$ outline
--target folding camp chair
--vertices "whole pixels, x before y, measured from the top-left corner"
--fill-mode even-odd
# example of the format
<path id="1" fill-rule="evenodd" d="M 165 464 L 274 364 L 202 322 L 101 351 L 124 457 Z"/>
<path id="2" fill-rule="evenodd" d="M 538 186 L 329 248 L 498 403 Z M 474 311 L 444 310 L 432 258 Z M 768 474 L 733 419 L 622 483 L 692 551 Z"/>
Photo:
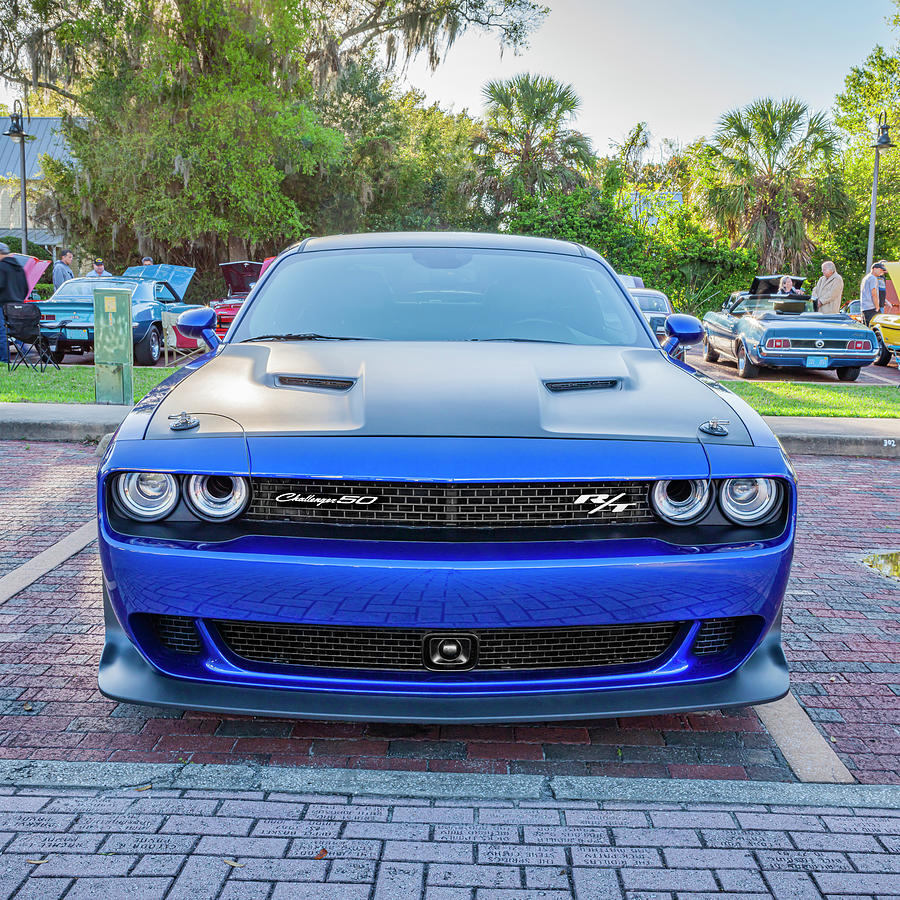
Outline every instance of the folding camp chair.
<path id="1" fill-rule="evenodd" d="M 8 341 L 10 345 L 10 350 L 15 349 L 18 356 L 13 364 L 11 351 L 7 363 L 8 371 L 13 371 L 22 363 L 35 371 L 44 371 L 49 364 L 59 369 L 54 356 L 62 329 L 66 323 L 62 321 L 56 325 L 53 333 L 48 336 L 41 332 L 41 312 L 37 304 L 30 303 L 8 302 L 4 306 Z M 30 361 L 28 357 L 31 352 L 37 353 L 37 362 Z"/>
<path id="2" fill-rule="evenodd" d="M 185 337 L 177 328 L 178 313 L 163 310 L 162 315 L 164 365 L 169 366 L 169 357 L 171 353 L 173 363 L 177 365 L 181 362 L 187 362 L 193 357 L 201 355 L 205 350 L 201 348 L 196 340 Z"/>

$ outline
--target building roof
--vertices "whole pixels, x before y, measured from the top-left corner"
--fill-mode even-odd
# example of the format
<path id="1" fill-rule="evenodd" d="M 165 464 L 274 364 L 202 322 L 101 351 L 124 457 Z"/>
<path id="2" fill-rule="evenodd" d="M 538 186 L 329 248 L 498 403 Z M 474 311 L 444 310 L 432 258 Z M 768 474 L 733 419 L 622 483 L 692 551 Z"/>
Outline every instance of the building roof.
<path id="1" fill-rule="evenodd" d="M 34 117 L 25 121 L 24 126 L 27 134 L 34 136 L 34 140 L 26 140 L 25 145 L 26 175 L 29 180 L 41 178 L 40 157 L 45 154 L 62 161 L 71 159 L 68 147 L 60 130 L 61 121 L 60 117 Z M 17 178 L 20 171 L 20 152 L 18 142 L 3 136 L 0 130 L 0 178 Z M 0 120 L 4 126 L 3 131 L 10 124 L 7 120 Z"/>

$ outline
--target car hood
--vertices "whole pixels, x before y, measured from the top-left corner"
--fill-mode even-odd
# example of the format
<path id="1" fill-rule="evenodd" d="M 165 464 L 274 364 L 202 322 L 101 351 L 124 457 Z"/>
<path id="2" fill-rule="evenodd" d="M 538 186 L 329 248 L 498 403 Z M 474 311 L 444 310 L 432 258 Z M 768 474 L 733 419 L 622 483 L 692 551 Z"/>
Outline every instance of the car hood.
<path id="1" fill-rule="evenodd" d="M 221 271 L 230 295 L 240 294 L 246 295 L 260 278 L 263 262 L 247 261 L 234 261 L 220 264 Z"/>
<path id="2" fill-rule="evenodd" d="M 730 435 L 713 441 L 751 445 L 749 432 L 722 395 L 653 349 L 512 343 L 410 343 L 374 342 L 315 342 L 228 344 L 212 359 L 173 388 L 159 404 L 146 431 L 146 438 L 167 438 L 186 434 L 170 430 L 168 418 L 185 411 L 207 420 L 191 433 L 209 437 L 218 430 L 233 433 L 235 423 L 249 435 L 336 435 L 594 438 L 698 441 L 698 426 L 711 418 L 731 419 Z M 586 379 L 607 382 L 611 385 L 600 389 L 550 390 L 546 382 L 568 382 Z M 285 384 L 284 378 L 343 379 L 353 385 L 337 391 L 326 386 Z"/>

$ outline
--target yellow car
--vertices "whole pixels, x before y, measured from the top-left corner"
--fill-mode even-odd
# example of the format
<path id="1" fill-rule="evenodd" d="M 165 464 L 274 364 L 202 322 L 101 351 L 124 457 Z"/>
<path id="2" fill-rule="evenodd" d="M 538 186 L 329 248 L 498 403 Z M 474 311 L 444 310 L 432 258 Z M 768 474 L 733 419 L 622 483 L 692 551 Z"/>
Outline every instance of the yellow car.
<path id="1" fill-rule="evenodd" d="M 900 315 L 891 313 L 880 313 L 870 319 L 869 326 L 875 333 L 879 343 L 880 353 L 874 364 L 878 366 L 889 366 L 892 355 L 897 359 L 898 368 L 900 365 Z M 858 321 L 862 321 L 859 300 L 854 300 L 842 310 Z"/>

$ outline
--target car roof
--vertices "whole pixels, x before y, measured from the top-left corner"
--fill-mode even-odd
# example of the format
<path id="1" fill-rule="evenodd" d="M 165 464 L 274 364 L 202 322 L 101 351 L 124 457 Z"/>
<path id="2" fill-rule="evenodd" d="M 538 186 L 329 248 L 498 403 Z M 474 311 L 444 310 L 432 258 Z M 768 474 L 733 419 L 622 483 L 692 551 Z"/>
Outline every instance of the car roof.
<path id="1" fill-rule="evenodd" d="M 297 245 L 297 251 L 302 252 L 333 250 L 391 248 L 455 248 L 513 250 L 552 253 L 576 256 L 590 255 L 578 243 L 528 236 L 468 232 L 392 232 L 388 233 L 366 233 L 309 238 Z"/>
<path id="2" fill-rule="evenodd" d="M 633 288 L 628 288 L 629 292 L 634 295 L 652 295 L 661 297 L 668 300 L 667 295 L 663 292 L 655 289 L 640 287 L 635 287 Z"/>

